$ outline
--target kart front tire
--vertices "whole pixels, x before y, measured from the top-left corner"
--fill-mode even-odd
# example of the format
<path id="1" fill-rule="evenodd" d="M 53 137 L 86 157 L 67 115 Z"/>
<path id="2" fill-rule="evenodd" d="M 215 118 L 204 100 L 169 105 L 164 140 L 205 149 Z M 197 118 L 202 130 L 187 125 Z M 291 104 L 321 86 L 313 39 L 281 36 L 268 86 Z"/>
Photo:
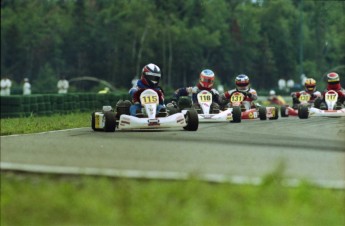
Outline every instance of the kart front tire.
<path id="1" fill-rule="evenodd" d="M 308 106 L 300 105 L 298 111 L 298 115 L 300 119 L 307 119 L 309 115 L 309 110 Z"/>
<path id="2" fill-rule="evenodd" d="M 233 120 L 231 122 L 235 123 L 239 123 L 241 122 L 242 114 L 240 107 L 236 106 L 234 107 L 233 108 L 232 112 Z"/>
<path id="3" fill-rule="evenodd" d="M 286 106 L 281 106 L 280 111 L 281 117 L 287 117 L 290 115 L 286 114 L 286 110 L 287 110 Z"/>
<path id="4" fill-rule="evenodd" d="M 189 109 L 186 113 L 185 118 L 187 125 L 184 127 L 183 128 L 188 131 L 197 131 L 199 123 L 198 115 L 195 109 Z"/>
<path id="5" fill-rule="evenodd" d="M 95 120 L 96 122 L 95 117 L 96 112 L 93 112 L 91 115 L 91 127 L 93 130 L 94 131 L 103 131 L 103 129 L 96 128 L 95 125 Z"/>
<path id="6" fill-rule="evenodd" d="M 260 120 L 266 120 L 267 118 L 267 111 L 266 107 L 262 106 L 260 106 L 259 109 L 259 116 Z"/>
<path id="7" fill-rule="evenodd" d="M 113 112 L 105 112 L 104 115 L 105 124 L 104 125 L 104 131 L 107 132 L 115 132 L 116 122 L 116 114 Z"/>

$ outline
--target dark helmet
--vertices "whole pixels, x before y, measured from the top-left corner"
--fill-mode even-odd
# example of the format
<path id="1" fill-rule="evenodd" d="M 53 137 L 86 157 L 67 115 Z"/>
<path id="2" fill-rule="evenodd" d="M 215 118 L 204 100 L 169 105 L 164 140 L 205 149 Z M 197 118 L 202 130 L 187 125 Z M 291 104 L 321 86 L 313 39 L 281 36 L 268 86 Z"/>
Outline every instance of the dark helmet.
<path id="1" fill-rule="evenodd" d="M 141 80 L 142 80 L 145 85 L 153 86 L 154 87 L 158 86 L 161 76 L 161 71 L 159 67 L 156 65 L 151 63 L 146 65 L 145 65 L 142 70 Z"/>

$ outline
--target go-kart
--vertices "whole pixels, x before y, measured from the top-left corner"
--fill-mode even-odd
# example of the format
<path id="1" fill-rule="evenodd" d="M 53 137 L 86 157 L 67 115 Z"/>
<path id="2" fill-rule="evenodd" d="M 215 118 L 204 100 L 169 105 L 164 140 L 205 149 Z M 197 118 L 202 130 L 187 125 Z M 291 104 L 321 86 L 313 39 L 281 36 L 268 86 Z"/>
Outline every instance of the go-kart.
<path id="1" fill-rule="evenodd" d="M 281 106 L 280 111 L 281 117 L 295 116 L 299 116 L 299 107 L 300 109 L 303 105 L 304 106 L 308 108 L 309 108 L 313 105 L 310 102 L 311 97 L 309 93 L 305 92 L 302 92 L 299 97 L 298 99 L 300 103 L 297 106 L 297 108 L 289 107 L 291 106 L 287 105 Z"/>
<path id="2" fill-rule="evenodd" d="M 278 119 L 279 115 L 278 114 L 278 107 L 267 107 L 256 104 L 255 106 L 251 106 L 250 102 L 244 101 L 245 97 L 245 95 L 241 92 L 235 92 L 231 94 L 230 101 L 230 105 L 229 103 L 230 108 L 240 108 L 241 112 L 241 118 L 244 119 L 255 119 L 259 118 L 260 120 L 264 120 L 268 119 L 273 120 Z"/>
<path id="3" fill-rule="evenodd" d="M 219 110 L 219 106 L 212 102 L 212 93 L 206 90 L 202 90 L 197 94 L 197 98 L 198 102 L 193 104 L 190 96 L 180 96 L 177 102 L 178 103 L 172 102 L 167 105 L 168 112 L 179 112 L 184 109 L 188 109 L 192 108 L 196 111 L 198 116 L 199 122 L 241 122 L 241 112 L 239 108 L 231 109 Z"/>
<path id="4" fill-rule="evenodd" d="M 344 117 L 345 115 L 345 109 L 342 105 L 337 103 L 338 99 L 338 94 L 335 90 L 330 90 L 325 93 L 324 105 L 325 104 L 321 109 L 313 107 L 308 108 L 308 106 L 304 105 L 299 108 L 299 112 L 298 114 L 299 118 L 303 119 L 307 119 L 309 117 L 315 116 L 336 117 Z"/>
<path id="5" fill-rule="evenodd" d="M 120 100 L 116 105 L 115 111 L 111 106 L 103 106 L 102 111 L 92 113 L 91 127 L 94 131 L 115 132 L 115 130 L 150 130 L 157 129 L 180 128 L 189 131 L 196 131 L 199 123 L 197 113 L 195 110 L 190 109 L 181 111 L 182 112 L 169 115 L 160 116 L 160 113 L 156 110 L 159 103 L 158 93 L 151 89 L 147 89 L 141 93 L 140 98 L 142 110 L 140 117 L 130 115 L 129 111 L 130 105 L 130 101 L 124 101 Z"/>
<path id="6" fill-rule="evenodd" d="M 197 94 L 198 103 L 200 107 L 201 108 L 197 110 L 198 114 L 199 122 L 241 122 L 241 113 L 240 108 L 229 108 L 224 110 L 224 111 L 220 110 L 212 111 L 211 107 L 212 103 L 212 95 L 209 91 L 205 90 L 203 90 Z"/>

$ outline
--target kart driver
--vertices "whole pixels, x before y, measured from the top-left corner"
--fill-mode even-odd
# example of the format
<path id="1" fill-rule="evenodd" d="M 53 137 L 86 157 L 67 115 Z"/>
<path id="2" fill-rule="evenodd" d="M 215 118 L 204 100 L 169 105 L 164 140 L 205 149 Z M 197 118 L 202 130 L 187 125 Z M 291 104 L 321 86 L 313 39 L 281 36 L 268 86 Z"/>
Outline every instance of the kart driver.
<path id="1" fill-rule="evenodd" d="M 225 93 L 220 96 L 220 99 L 223 104 L 224 102 L 228 103 L 233 93 L 238 92 L 239 92 L 245 95 L 245 100 L 244 98 L 243 104 L 245 104 L 247 102 L 251 108 L 255 108 L 256 106 L 254 102 L 254 100 L 257 100 L 257 93 L 255 89 L 251 88 L 250 87 L 250 81 L 248 76 L 244 74 L 240 74 L 235 78 L 235 82 L 236 88 L 231 90 L 226 91 Z"/>
<path id="2" fill-rule="evenodd" d="M 308 103 L 314 103 L 316 99 L 321 99 L 321 93 L 318 91 L 316 91 L 316 81 L 312 78 L 307 78 L 304 84 L 305 90 L 303 90 L 299 92 L 295 92 L 291 93 L 292 98 L 293 102 L 293 109 L 297 109 L 299 104 L 300 104 L 299 98 L 301 95 L 302 94 L 306 93 L 310 94 L 310 101 L 309 99 Z"/>
<path id="3" fill-rule="evenodd" d="M 209 91 L 212 95 L 212 100 L 211 109 L 213 109 L 213 112 L 219 111 L 219 92 L 215 89 L 213 87 L 214 83 L 215 75 L 213 71 L 209 69 L 205 69 L 203 70 L 202 70 L 199 76 L 199 82 L 196 86 L 192 87 L 190 87 L 180 88 L 175 91 L 172 98 L 172 103 L 175 107 L 176 106 L 176 102 L 179 100 L 180 96 L 190 96 L 192 97 L 193 107 L 196 108 L 200 108 L 198 104 L 197 95 L 201 91 L 205 90 Z"/>
<path id="4" fill-rule="evenodd" d="M 149 89 L 153 89 L 158 94 L 159 100 L 159 104 L 157 107 L 157 111 L 162 116 L 160 117 L 166 116 L 166 109 L 164 103 L 164 93 L 162 89 L 159 85 L 159 83 L 161 76 L 161 71 L 159 67 L 156 65 L 151 63 L 146 65 L 145 65 L 142 70 L 141 77 L 137 82 L 137 83 L 136 87 L 132 87 L 129 91 L 130 96 L 131 94 L 133 104 L 130 108 L 130 114 L 133 116 L 142 117 L 140 99 L 140 95 L 144 90 Z"/>
<path id="5" fill-rule="evenodd" d="M 270 104 L 283 105 L 287 104 L 286 103 L 284 99 L 280 96 L 276 95 L 276 94 L 275 90 L 270 90 L 269 93 L 269 95 L 267 99 L 268 100 Z"/>
<path id="6" fill-rule="evenodd" d="M 333 90 L 337 92 L 338 94 L 337 109 L 339 109 L 344 108 L 345 94 L 345 89 L 341 87 L 339 74 L 338 74 L 334 72 L 330 72 L 332 73 L 328 73 L 326 77 L 327 81 L 327 85 L 326 90 L 322 93 L 323 101 L 320 106 L 321 109 L 326 109 L 326 105 L 324 101 L 325 93 L 330 90 Z"/>

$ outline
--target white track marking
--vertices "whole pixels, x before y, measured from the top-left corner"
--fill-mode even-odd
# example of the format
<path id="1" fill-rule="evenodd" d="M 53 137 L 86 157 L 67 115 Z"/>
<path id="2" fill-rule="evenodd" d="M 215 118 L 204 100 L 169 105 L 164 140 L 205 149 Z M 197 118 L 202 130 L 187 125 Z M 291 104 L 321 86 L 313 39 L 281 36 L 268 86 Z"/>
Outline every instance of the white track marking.
<path id="1" fill-rule="evenodd" d="M 64 129 L 62 130 L 56 130 L 41 132 L 33 133 L 23 134 L 19 134 L 5 135 L 1 136 L 1 138 L 10 137 L 25 136 L 39 134 L 46 134 L 50 133 L 63 132 L 77 130 L 86 128 L 90 128 L 88 127 L 81 127 L 79 128 Z M 91 132 L 91 129 L 90 130 Z"/>
<path id="2" fill-rule="evenodd" d="M 35 165 L 31 164 L 25 164 L 5 162 L 0 162 L 0 170 L 13 170 L 40 173 L 68 174 L 79 175 L 98 175 L 114 177 L 139 178 L 171 180 L 186 180 L 190 178 L 197 178 L 204 181 L 220 183 L 246 184 L 255 185 L 260 185 L 263 181 L 263 179 L 258 177 L 234 176 L 229 176 L 221 174 L 202 174 L 196 175 L 187 173 L 168 171 L 150 171 L 128 170 L 123 170 L 104 168 L 76 167 L 60 166 Z M 345 180 L 312 180 L 311 183 L 319 187 L 335 189 L 345 189 Z M 282 182 L 284 186 L 295 187 L 299 185 L 301 181 L 297 179 L 283 179 Z"/>

